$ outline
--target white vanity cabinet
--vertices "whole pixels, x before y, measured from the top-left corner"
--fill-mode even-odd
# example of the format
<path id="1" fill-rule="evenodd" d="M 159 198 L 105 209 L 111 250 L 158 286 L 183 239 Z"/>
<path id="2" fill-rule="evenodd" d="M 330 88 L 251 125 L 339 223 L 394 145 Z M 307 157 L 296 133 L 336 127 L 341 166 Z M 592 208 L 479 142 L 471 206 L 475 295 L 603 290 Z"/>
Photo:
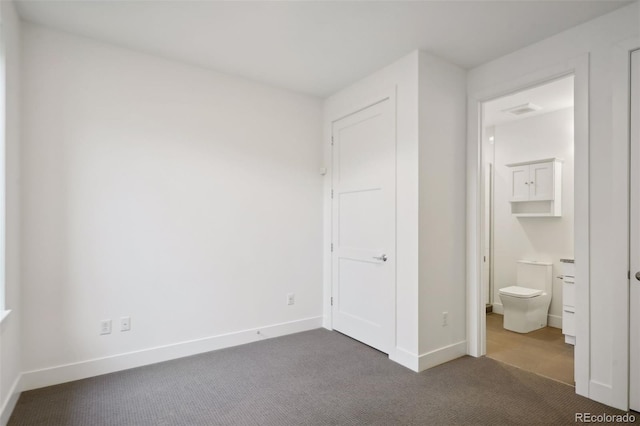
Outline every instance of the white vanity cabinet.
<path id="1" fill-rule="evenodd" d="M 507 164 L 509 172 L 510 193 L 509 198 L 513 215 L 524 217 L 561 217 L 561 188 L 562 164 L 560 160 L 556 158 L 546 159 Z"/>
<path id="2" fill-rule="evenodd" d="M 562 331 L 565 336 L 565 342 L 574 345 L 576 340 L 575 335 L 575 267 L 573 259 L 561 259 L 563 267 L 563 298 Z"/>

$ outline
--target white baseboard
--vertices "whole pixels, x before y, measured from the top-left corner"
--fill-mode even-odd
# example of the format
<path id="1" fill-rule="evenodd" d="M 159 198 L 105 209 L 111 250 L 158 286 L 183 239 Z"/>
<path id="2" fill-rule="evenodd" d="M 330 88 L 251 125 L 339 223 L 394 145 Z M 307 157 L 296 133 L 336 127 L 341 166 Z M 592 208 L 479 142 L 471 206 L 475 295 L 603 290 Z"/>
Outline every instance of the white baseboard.
<path id="1" fill-rule="evenodd" d="M 322 327 L 322 317 L 318 316 L 289 322 L 260 327 L 157 347 L 95 359 L 26 372 L 22 373 L 22 390 L 24 391 L 100 375 L 142 366 L 244 344 L 253 342 L 267 338 L 272 338 Z"/>
<path id="2" fill-rule="evenodd" d="M 326 329 L 331 331 L 333 330 L 332 325 L 332 318 L 329 314 L 329 316 L 324 315 L 322 321 L 322 327 Z"/>
<path id="3" fill-rule="evenodd" d="M 558 328 L 562 329 L 562 318 L 561 316 L 553 315 L 548 315 L 548 320 L 547 325 L 550 327 Z"/>
<path id="4" fill-rule="evenodd" d="M 420 372 L 460 357 L 467 354 L 467 340 L 453 344 L 419 355 L 410 352 L 401 348 L 396 347 L 394 353 L 389 355 L 390 359 L 416 372 Z"/>
<path id="5" fill-rule="evenodd" d="M 562 318 L 561 316 L 553 315 L 548 315 L 548 320 L 547 325 L 551 327 L 558 328 L 562 328 Z M 502 304 L 493 304 L 493 313 L 504 315 L 504 308 Z"/>
<path id="6" fill-rule="evenodd" d="M 397 346 L 394 351 L 389 354 L 389 359 L 415 372 L 419 372 L 419 356 L 404 349 Z"/>
<path id="7" fill-rule="evenodd" d="M 467 340 L 459 342 L 420 355 L 419 360 L 419 371 L 423 371 L 430 368 L 461 357 L 467 354 Z"/>
<path id="8" fill-rule="evenodd" d="M 22 376 L 18 374 L 18 376 L 11 387 L 7 396 L 0 410 L 0 426 L 6 426 L 19 398 L 22 388 L 21 384 L 21 380 Z"/>

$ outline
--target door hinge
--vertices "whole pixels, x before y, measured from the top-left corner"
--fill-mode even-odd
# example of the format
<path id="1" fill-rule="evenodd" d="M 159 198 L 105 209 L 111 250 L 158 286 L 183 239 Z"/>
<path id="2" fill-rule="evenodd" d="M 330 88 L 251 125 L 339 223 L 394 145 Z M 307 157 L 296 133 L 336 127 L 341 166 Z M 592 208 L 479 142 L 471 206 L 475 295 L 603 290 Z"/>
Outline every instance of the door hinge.
<path id="1" fill-rule="evenodd" d="M 333 147 L 334 143 L 334 138 L 335 137 L 331 136 L 331 144 Z"/>
<path id="2" fill-rule="evenodd" d="M 331 197 L 333 200 L 334 194 L 334 192 L 332 188 L 331 193 Z"/>
<path id="3" fill-rule="evenodd" d="M 331 243 L 331 252 L 333 252 L 334 248 L 333 243 Z"/>
<path id="4" fill-rule="evenodd" d="M 331 297 L 330 300 L 331 306 L 333 306 L 333 297 Z"/>

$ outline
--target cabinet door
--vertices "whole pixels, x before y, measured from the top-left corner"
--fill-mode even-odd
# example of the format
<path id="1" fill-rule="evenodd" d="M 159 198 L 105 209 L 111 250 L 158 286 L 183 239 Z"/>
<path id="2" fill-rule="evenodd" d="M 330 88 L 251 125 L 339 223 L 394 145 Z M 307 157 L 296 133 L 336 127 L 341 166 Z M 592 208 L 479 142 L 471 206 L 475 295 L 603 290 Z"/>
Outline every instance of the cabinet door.
<path id="1" fill-rule="evenodd" d="M 563 322 L 562 329 L 563 334 L 570 336 L 575 336 L 575 312 L 571 310 L 574 308 L 563 307 L 563 314 L 562 318 Z"/>
<path id="2" fill-rule="evenodd" d="M 509 167 L 511 176 L 510 201 L 525 201 L 529 200 L 529 165 Z"/>
<path id="3" fill-rule="evenodd" d="M 529 179 L 529 199 L 533 201 L 546 200 L 554 200 L 553 169 L 553 165 L 552 161 L 547 163 L 531 164 L 530 166 Z"/>
<path id="4" fill-rule="evenodd" d="M 562 301 L 565 308 L 569 307 L 571 308 L 575 308 L 575 283 L 564 281 L 563 284 L 562 290 L 563 297 Z"/>

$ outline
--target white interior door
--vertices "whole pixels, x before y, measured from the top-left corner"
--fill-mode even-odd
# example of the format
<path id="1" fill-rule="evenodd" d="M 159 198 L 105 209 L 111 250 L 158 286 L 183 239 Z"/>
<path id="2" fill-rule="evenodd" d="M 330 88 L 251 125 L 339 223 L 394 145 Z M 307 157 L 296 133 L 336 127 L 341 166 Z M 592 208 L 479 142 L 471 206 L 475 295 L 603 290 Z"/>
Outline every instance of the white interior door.
<path id="1" fill-rule="evenodd" d="M 333 188 L 332 213 L 332 311 L 333 328 L 388 354 L 394 343 L 395 291 L 395 116 L 393 100 L 388 98 L 335 122 L 332 130 L 333 150 L 332 184 Z"/>
<path id="2" fill-rule="evenodd" d="M 631 122 L 630 135 L 631 139 L 630 190 L 631 194 L 630 205 L 630 268 L 631 272 L 630 295 L 631 304 L 630 313 L 630 408 L 636 411 L 640 411 L 640 51 L 634 51 L 632 55 L 631 78 Z"/>

